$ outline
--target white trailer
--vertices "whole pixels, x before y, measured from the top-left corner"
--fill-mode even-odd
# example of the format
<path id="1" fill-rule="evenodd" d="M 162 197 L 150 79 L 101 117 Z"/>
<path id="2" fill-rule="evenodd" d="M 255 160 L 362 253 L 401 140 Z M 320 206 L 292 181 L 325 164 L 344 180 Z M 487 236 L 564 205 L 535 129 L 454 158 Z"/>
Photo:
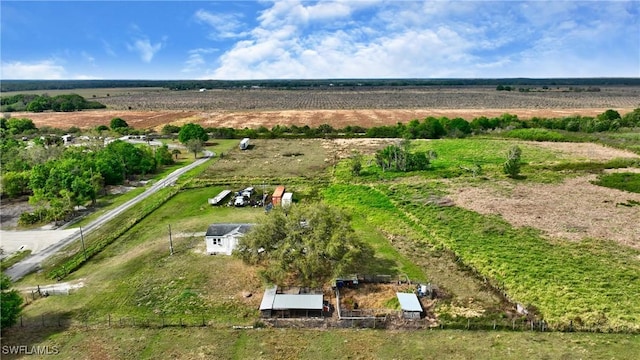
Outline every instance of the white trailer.
<path id="1" fill-rule="evenodd" d="M 222 190 L 217 196 L 213 198 L 209 198 L 207 202 L 211 205 L 219 205 L 230 193 L 231 195 L 231 190 Z"/>
<path id="2" fill-rule="evenodd" d="M 245 150 L 248 149 L 249 143 L 250 138 L 243 138 L 241 141 L 239 146 L 241 150 Z"/>

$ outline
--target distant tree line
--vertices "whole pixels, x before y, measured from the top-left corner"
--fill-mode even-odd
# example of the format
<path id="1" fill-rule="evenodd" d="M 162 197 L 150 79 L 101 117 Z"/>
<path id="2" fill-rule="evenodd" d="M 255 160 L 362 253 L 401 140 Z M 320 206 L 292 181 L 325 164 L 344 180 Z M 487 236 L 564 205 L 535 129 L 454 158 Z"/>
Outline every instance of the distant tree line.
<path id="1" fill-rule="evenodd" d="M 588 117 L 579 115 L 560 118 L 543 118 L 537 117 L 527 120 L 521 120 L 516 115 L 506 114 L 494 118 L 482 117 L 475 118 L 471 121 L 467 121 L 461 118 L 433 117 L 428 117 L 422 120 L 414 119 L 409 122 L 368 128 L 350 125 L 343 128 L 337 129 L 326 123 L 314 128 L 307 125 L 302 126 L 292 125 L 276 125 L 270 129 L 265 127 L 237 129 L 228 127 L 217 128 L 213 127 L 203 128 L 210 137 L 216 139 L 240 139 L 245 137 L 256 138 L 304 138 L 339 137 L 395 138 L 416 139 L 433 139 L 447 137 L 464 137 L 473 133 L 477 134 L 500 129 L 539 128 L 591 133 L 595 132 L 612 131 L 622 128 L 640 127 L 640 108 L 621 116 L 616 110 L 608 110 L 595 117 Z M 161 132 L 166 135 L 177 134 L 181 133 L 181 127 L 174 125 L 165 125 Z"/>
<path id="2" fill-rule="evenodd" d="M 203 88 L 213 89 L 262 87 L 267 88 L 278 88 L 297 89 L 327 87 L 396 87 L 451 86 L 542 86 L 636 86 L 640 85 L 640 78 L 500 78 L 498 79 L 305 79 L 283 80 L 3 80 L 0 86 L 0 91 L 5 92 L 55 90 L 65 90 L 95 88 L 123 88 L 160 87 L 175 90 L 191 90 Z"/>
<path id="3" fill-rule="evenodd" d="M 107 107 L 96 101 L 89 101 L 79 95 L 75 94 L 58 95 L 53 97 L 46 95 L 18 94 L 0 98 L 1 111 L 6 112 L 20 111 L 39 112 L 47 111 L 64 112 L 69 112 L 87 109 L 102 109 Z"/>

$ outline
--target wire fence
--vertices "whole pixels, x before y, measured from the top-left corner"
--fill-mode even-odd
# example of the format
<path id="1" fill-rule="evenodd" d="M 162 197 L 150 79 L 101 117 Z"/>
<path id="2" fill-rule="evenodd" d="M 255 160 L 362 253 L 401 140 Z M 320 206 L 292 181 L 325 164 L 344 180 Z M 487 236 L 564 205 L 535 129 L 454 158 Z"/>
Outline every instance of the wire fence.
<path id="1" fill-rule="evenodd" d="M 542 320 L 512 319 L 460 318 L 435 321 L 431 318 L 409 319 L 402 318 L 401 314 L 392 313 L 384 316 L 358 317 L 339 319 L 335 316 L 328 317 L 268 318 L 245 323 L 222 322 L 211 315 L 168 315 L 128 316 L 114 315 L 94 316 L 44 315 L 33 317 L 21 316 L 13 327 L 23 329 L 27 331 L 43 328 L 82 328 L 86 329 L 129 328 L 205 327 L 221 329 L 235 329 L 239 330 L 269 327 L 282 328 L 363 328 L 386 329 L 421 330 L 451 330 L 449 329 L 477 331 L 560 332 L 623 333 L 628 334 L 640 334 L 640 328 L 626 326 L 588 325 L 562 322 L 554 323 Z"/>

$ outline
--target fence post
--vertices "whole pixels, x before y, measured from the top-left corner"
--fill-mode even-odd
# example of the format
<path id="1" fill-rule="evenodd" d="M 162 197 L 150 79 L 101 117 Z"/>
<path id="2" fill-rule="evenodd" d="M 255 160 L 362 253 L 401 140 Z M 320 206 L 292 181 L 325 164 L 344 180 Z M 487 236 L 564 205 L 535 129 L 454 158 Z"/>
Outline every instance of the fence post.
<path id="1" fill-rule="evenodd" d="M 493 325 L 493 330 L 496 330 L 496 321 L 494 318 Z"/>
<path id="2" fill-rule="evenodd" d="M 44 315 L 41 315 L 41 320 L 43 328 L 45 326 Z"/>
<path id="3" fill-rule="evenodd" d="M 163 329 L 165 327 L 164 316 L 165 315 L 161 315 L 161 323 L 163 325 L 161 325 Z"/>
<path id="4" fill-rule="evenodd" d="M 206 316 L 202 315 L 202 325 L 203 327 L 206 326 L 205 323 L 205 317 Z"/>
<path id="5" fill-rule="evenodd" d="M 108 314 L 108 327 L 111 327 L 111 316 L 112 315 Z"/>
<path id="6" fill-rule="evenodd" d="M 23 316 L 20 316 L 20 326 L 23 327 Z"/>

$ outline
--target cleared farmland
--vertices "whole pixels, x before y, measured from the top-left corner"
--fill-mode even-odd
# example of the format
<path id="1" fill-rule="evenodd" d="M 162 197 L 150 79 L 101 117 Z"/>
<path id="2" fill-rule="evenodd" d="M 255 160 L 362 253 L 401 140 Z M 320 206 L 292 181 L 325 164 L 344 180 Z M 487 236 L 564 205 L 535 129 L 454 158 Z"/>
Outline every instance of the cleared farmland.
<path id="1" fill-rule="evenodd" d="M 361 90 L 357 88 L 329 90 L 275 90 L 269 89 L 190 91 L 152 92 L 108 97 L 97 99 L 112 109 L 125 110 L 191 110 L 210 111 L 305 110 L 394 109 L 410 109 L 431 108 L 454 109 L 500 109 L 517 108 L 540 109 L 591 108 L 633 108 L 640 105 L 640 87 L 617 87 L 603 88 L 598 92 L 581 92 L 557 90 L 549 91 L 519 92 L 498 91 L 489 87 L 448 87 L 446 88 L 393 88 Z"/>
<path id="2" fill-rule="evenodd" d="M 640 87 L 602 87 L 600 92 L 570 91 L 566 88 L 526 92 L 512 91 L 497 91 L 492 87 L 470 86 L 466 87 L 400 88 L 389 87 L 378 89 L 363 88 L 307 89 L 299 90 L 243 89 L 196 91 L 161 91 L 157 89 L 124 91 L 120 89 L 114 89 L 106 97 L 107 89 L 83 89 L 82 93 L 106 105 L 107 109 L 99 111 L 87 111 L 72 113 L 13 113 L 13 117 L 26 117 L 32 119 L 37 127 L 46 126 L 65 128 L 73 126 L 87 128 L 108 124 L 112 117 L 122 117 L 134 128 L 159 130 L 167 123 L 181 125 L 190 122 L 199 123 L 206 127 L 256 128 L 260 126 L 272 127 L 276 125 L 307 125 L 315 127 L 321 124 L 329 124 L 338 129 L 349 125 L 372 126 L 389 125 L 432 116 L 460 117 L 469 120 L 480 116 L 495 117 L 507 113 L 514 114 L 523 119 L 542 117 L 554 118 L 574 115 L 595 116 L 610 108 L 624 114 L 640 106 Z"/>

